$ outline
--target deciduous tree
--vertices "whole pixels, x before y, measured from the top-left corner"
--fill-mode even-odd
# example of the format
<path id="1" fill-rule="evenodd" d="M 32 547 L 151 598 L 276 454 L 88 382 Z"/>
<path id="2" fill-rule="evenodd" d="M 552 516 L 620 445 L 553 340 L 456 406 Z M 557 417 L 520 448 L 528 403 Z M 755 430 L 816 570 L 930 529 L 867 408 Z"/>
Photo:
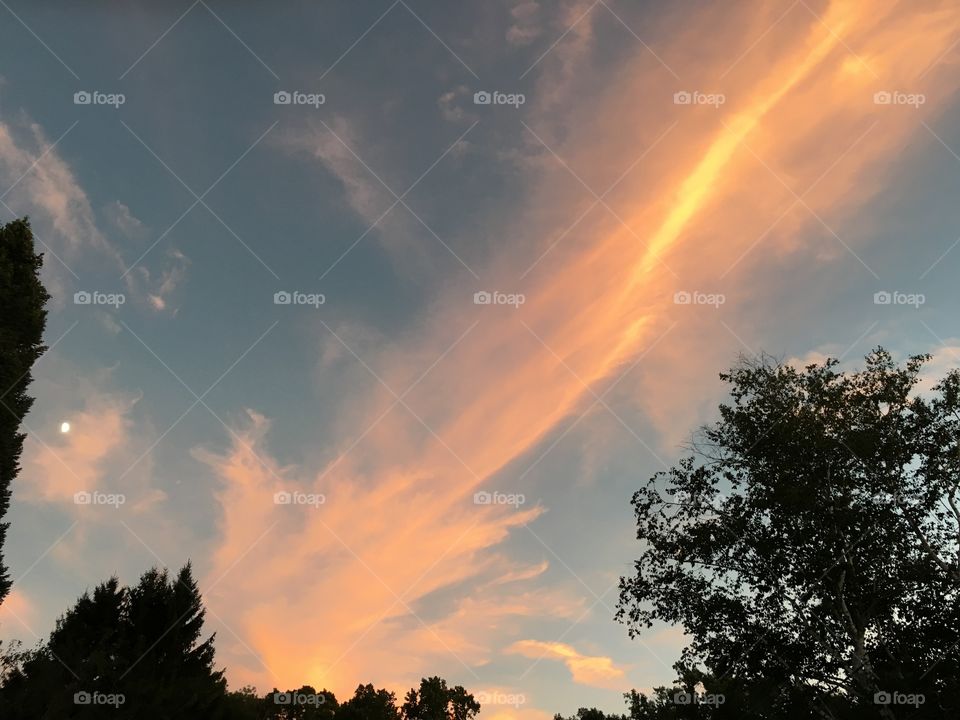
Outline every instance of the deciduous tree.
<path id="1" fill-rule="evenodd" d="M 619 617 L 636 636 L 659 621 L 681 626 L 692 639 L 679 663 L 683 673 L 699 672 L 705 691 L 730 694 L 713 717 L 960 717 L 960 574 L 960 372 L 951 371 L 926 396 L 917 391 L 926 356 L 917 356 L 898 366 L 882 348 L 867 356 L 864 370 L 842 373 L 834 360 L 800 369 L 765 358 L 744 362 L 722 377 L 730 385 L 732 402 L 720 407 L 720 420 L 694 444 L 696 453 L 665 473 L 658 473 L 632 497 L 642 550 L 633 575 L 621 579 Z"/>

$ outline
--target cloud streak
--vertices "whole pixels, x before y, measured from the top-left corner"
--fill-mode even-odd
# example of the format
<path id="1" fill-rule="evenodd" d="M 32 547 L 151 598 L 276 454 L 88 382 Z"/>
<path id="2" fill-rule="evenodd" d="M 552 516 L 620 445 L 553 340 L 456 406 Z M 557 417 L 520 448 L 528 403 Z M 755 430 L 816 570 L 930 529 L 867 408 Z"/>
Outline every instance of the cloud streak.
<path id="1" fill-rule="evenodd" d="M 614 689 L 622 689 L 625 681 L 625 672 L 616 666 L 611 658 L 603 656 L 592 656 L 584 655 L 568 644 L 557 642 L 547 642 L 532 640 L 521 640 L 510 646 L 506 651 L 537 660 L 544 658 L 563 662 L 570 672 L 574 681 L 584 685 Z"/>
<path id="2" fill-rule="evenodd" d="M 612 18 L 604 7 L 575 2 L 550 19 L 538 2 L 518 5 L 504 32 L 512 45 L 531 47 L 545 41 L 543 28 L 573 28 L 536 65 L 530 103 L 515 125 L 517 146 L 490 151 L 504 173 L 520 173 L 524 190 L 509 217 L 492 216 L 462 230 L 464 245 L 493 248 L 480 267 L 481 281 L 436 286 L 424 319 L 392 344 L 355 341 L 366 334 L 345 324 L 315 324 L 320 381 L 338 383 L 345 365 L 365 380 L 345 402 L 334 438 L 318 439 L 324 460 L 286 466 L 271 443 L 269 418 L 252 410 L 226 447 L 193 452 L 217 478 L 217 536 L 203 586 L 231 683 L 285 686 L 303 682 L 347 692 L 358 678 L 403 691 L 420 676 L 445 666 L 487 685 L 486 669 L 506 658 L 544 658 L 564 664 L 579 685 L 625 690 L 639 679 L 605 655 L 586 654 L 575 641 L 549 640 L 590 615 L 594 600 L 555 568 L 550 547 L 521 557 L 511 542 L 554 512 L 540 496 L 567 491 L 579 479 L 548 477 L 541 463 L 602 412 L 624 442 L 638 443 L 655 468 L 712 399 L 706 377 L 738 350 L 750 350 L 753 305 L 792 285 L 783 265 L 806 277 L 834 265 L 873 274 L 866 229 L 850 220 L 888 181 L 889 159 L 941 112 L 959 82 L 943 60 L 960 28 L 960 14 L 946 2 L 921 9 L 887 1 L 797 4 L 783 16 L 774 2 L 658 17 L 656 54 L 639 43 L 610 67 L 594 52 L 598 21 Z M 130 441 L 129 405 L 117 400 L 77 414 L 79 431 L 62 449 L 76 478 L 59 472 L 54 455 L 35 454 L 36 498 L 53 500 L 102 475 L 105 459 Z M 362 148 L 361 125 L 343 117 L 288 133 L 285 148 L 308 156 L 340 183 L 345 200 L 357 217 L 371 226 L 394 201 L 346 147 Z M 23 185 L 67 237 L 95 236 L 91 211 L 61 164 Z M 182 277 L 186 259 L 177 255 L 171 269 L 142 276 L 153 306 L 164 310 Z M 12 173 L 23 172 L 30 157 L 2 125 L 0 153 Z M 918 108 L 875 105 L 875 91 L 923 92 L 928 101 Z M 473 304 L 477 289 L 525 294 L 521 307 Z M 673 104 L 675 92 L 723 93 L 720 106 Z M 476 504 L 473 493 L 493 490 L 527 499 L 522 504 Z M 463 121 L 455 102 L 470 93 L 460 87 L 439 101 L 443 118 Z M 720 306 L 675 303 L 676 292 L 724 295 Z M 409 248 L 412 224 L 394 223 L 391 245 Z M 116 206 L 114 224 L 140 233 L 131 214 Z M 417 262 L 394 252 L 397 265 Z"/>

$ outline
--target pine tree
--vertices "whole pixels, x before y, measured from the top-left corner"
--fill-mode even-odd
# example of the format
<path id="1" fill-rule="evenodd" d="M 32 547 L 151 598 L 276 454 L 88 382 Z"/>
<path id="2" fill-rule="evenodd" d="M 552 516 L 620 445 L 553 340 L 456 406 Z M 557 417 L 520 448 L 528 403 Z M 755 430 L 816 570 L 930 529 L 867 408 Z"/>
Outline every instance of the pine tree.
<path id="1" fill-rule="evenodd" d="M 134 588 L 122 587 L 115 577 L 98 586 L 91 595 L 87 592 L 58 621 L 47 643 L 20 655 L 0 690 L 0 717 L 9 720 L 111 717 L 117 720 L 215 720 L 223 716 L 225 705 L 225 684 L 222 671 L 214 670 L 214 637 L 201 641 L 204 612 L 201 597 L 188 563 L 172 581 L 165 570 L 149 569 Z"/>
<path id="2" fill-rule="evenodd" d="M 2 521 L 8 509 L 11 495 L 11 483 L 18 474 L 25 435 L 19 429 L 34 400 L 26 392 L 32 380 L 31 370 L 35 361 L 47 348 L 41 343 L 46 321 L 45 305 L 49 297 L 39 278 L 43 257 L 35 253 L 33 237 L 29 222 L 25 219 L 14 221 L 0 228 L 0 603 L 9 592 L 11 581 L 2 554 L 8 523 Z"/>
<path id="3" fill-rule="evenodd" d="M 144 573 L 138 585 L 130 589 L 126 613 L 123 655 L 128 666 L 123 670 L 123 687 L 130 688 L 129 709 L 136 712 L 135 717 L 214 717 L 213 710 L 220 707 L 225 690 L 223 671 L 214 671 L 214 635 L 201 642 L 202 629 L 205 610 L 189 562 L 172 581 L 166 571 L 154 568 Z"/>

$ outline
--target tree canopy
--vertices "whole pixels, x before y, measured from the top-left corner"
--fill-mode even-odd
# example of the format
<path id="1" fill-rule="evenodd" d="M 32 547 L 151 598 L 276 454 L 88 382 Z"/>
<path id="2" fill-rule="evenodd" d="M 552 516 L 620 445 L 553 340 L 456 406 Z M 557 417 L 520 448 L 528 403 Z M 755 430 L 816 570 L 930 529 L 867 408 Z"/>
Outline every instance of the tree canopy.
<path id="1" fill-rule="evenodd" d="M 472 720 L 480 710 L 480 705 L 462 686 L 448 687 L 446 681 L 439 677 L 422 678 L 419 689 L 411 689 L 407 694 L 401 710 L 404 720 Z"/>
<path id="2" fill-rule="evenodd" d="M 0 226 L 0 603 L 9 591 L 11 579 L 3 557 L 3 547 L 9 523 L 2 522 L 9 507 L 12 480 L 18 475 L 25 436 L 20 430 L 21 423 L 34 401 L 26 392 L 32 380 L 31 370 L 35 362 L 46 349 L 42 342 L 47 313 L 45 307 L 49 297 L 39 278 L 43 256 L 36 253 L 32 231 L 28 220 L 22 219 Z"/>
<path id="3" fill-rule="evenodd" d="M 213 636 L 202 640 L 203 602 L 188 563 L 174 578 L 156 568 L 145 572 L 136 586 L 127 589 L 114 577 L 96 587 L 92 594 L 86 593 L 58 621 L 47 642 L 20 656 L 0 689 L 0 715 L 5 718 L 69 718 L 102 717 L 107 709 L 117 718 L 220 717 L 226 686 L 222 671 L 214 669 Z"/>
<path id="4" fill-rule="evenodd" d="M 867 356 L 864 370 L 842 373 L 835 359 L 798 369 L 766 358 L 742 363 L 721 377 L 730 385 L 732 402 L 720 407 L 720 421 L 702 431 L 691 456 L 649 480 L 633 497 L 641 553 L 632 576 L 621 578 L 619 616 L 634 637 L 659 622 L 681 626 L 692 639 L 678 663 L 679 681 L 695 679 L 701 692 L 722 694 L 726 702 L 709 709 L 713 717 L 960 717 L 960 512 L 956 498 L 960 477 L 960 371 L 949 372 L 926 396 L 917 390 L 927 356 L 916 356 L 898 366 L 882 348 Z"/>

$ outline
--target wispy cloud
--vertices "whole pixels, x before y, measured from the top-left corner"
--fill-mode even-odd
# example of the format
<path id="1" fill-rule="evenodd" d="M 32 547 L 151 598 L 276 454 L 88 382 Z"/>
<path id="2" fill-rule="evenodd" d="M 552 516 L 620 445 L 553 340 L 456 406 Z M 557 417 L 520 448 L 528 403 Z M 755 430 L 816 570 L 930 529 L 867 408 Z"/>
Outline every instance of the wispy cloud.
<path id="1" fill-rule="evenodd" d="M 107 241 L 97 227 L 94 214 L 87 196 L 69 165 L 63 160 L 56 143 L 70 141 L 69 134 L 72 128 L 68 127 L 60 138 L 51 140 L 39 125 L 24 117 L 20 123 L 0 122 L 0 181 L 3 185 L 3 201 L 13 213 L 20 215 L 31 214 L 42 222 L 47 222 L 56 238 L 56 250 L 67 264 L 74 262 L 82 250 L 110 252 Z"/>
<path id="2" fill-rule="evenodd" d="M 603 656 L 591 656 L 580 653 L 573 647 L 565 643 L 530 640 L 521 640 L 508 647 L 508 652 L 519 654 L 529 658 L 537 659 L 544 658 L 563 662 L 570 672 L 574 681 L 585 685 L 617 689 L 623 688 L 625 672 L 616 666 L 611 658 Z"/>
<path id="3" fill-rule="evenodd" d="M 410 671 L 441 659 L 473 672 L 494 655 L 511 617 L 523 617 L 536 597 L 501 581 L 490 600 L 441 599 L 442 592 L 495 571 L 498 548 L 516 527 L 535 521 L 540 509 L 476 508 L 470 497 L 499 478 L 512 477 L 516 493 L 529 489 L 529 470 L 587 413 L 611 414 L 627 442 L 639 442 L 654 460 L 711 398 L 713 373 L 753 339 L 737 322 L 782 283 L 756 269 L 788 255 L 796 267 L 815 268 L 840 261 L 869 275 L 865 235 L 850 224 L 851 214 L 884 185 L 887 159 L 940 107 L 959 80 L 940 69 L 928 70 L 960 30 L 957 12 L 928 13 L 887 2 L 829 4 L 820 20 L 800 7 L 752 48 L 741 23 L 754 8 L 684 18 L 671 44 L 652 53 L 643 45 L 600 83 L 589 59 L 594 26 L 587 16 L 544 58 L 523 133 L 533 161 L 524 165 L 526 194 L 516 215 L 490 218 L 476 234 L 509 236 L 482 268 L 483 285 L 444 287 L 423 325 L 398 344 L 358 352 L 318 329 L 340 357 L 368 375 L 374 391 L 351 398 L 351 407 L 370 410 L 340 429 L 331 463 L 319 470 L 278 467 L 266 443 L 269 421 L 254 415 L 249 432 L 227 454 L 203 456 L 223 479 L 221 537 L 216 566 L 223 573 L 242 555 L 268 575 L 228 574 L 211 601 L 280 676 L 293 678 L 309 668 L 320 684 L 367 676 L 403 656 Z M 301 142 L 341 180 L 351 206 L 364 218 L 376 219 L 382 194 L 338 141 L 317 132 Z M 526 641 L 512 650 L 543 653 L 565 662 L 578 681 L 623 685 L 627 676 L 606 657 L 583 655 L 568 645 Z M 922 108 L 885 108 L 874 104 L 873 94 L 886 85 L 929 94 Z M 275 507 L 271 495 L 288 484 L 328 500 L 316 510 Z M 473 291 L 523 292 L 527 300 L 520 308 L 473 304 Z M 661 433 L 660 444 L 619 418 L 621 406 L 639 408 Z M 719 107 L 673 103 L 674 92 L 724 93 Z M 724 306 L 677 303 L 677 291 L 725 295 Z M 755 52 L 764 62 L 741 62 L 720 82 L 715 69 L 736 59 L 731 50 Z M 543 584 L 567 616 L 583 599 Z M 265 671 L 234 647 L 250 678 Z M 529 572 L 518 567 L 499 567 L 500 580 Z M 283 623 L 290 617 L 303 618 L 293 633 Z M 458 344 L 454 340 L 475 321 L 477 326 Z M 337 132 L 351 138 L 344 119 Z M 265 594 L 263 586 L 290 590 Z"/>
<path id="4" fill-rule="evenodd" d="M 345 117 L 335 117 L 325 126 L 319 123 L 306 125 L 286 131 L 279 142 L 293 152 L 307 153 L 320 162 L 342 185 L 345 197 L 350 206 L 366 224 L 372 225 L 393 202 L 390 194 L 371 171 L 364 166 L 364 155 L 370 156 L 369 145 L 359 136 L 357 131 Z"/>
<path id="5" fill-rule="evenodd" d="M 476 506 L 461 484 L 451 484 L 450 463 L 437 458 L 432 472 L 392 463 L 393 469 L 372 477 L 361 471 L 351 457 L 311 478 L 302 469 L 278 467 L 263 444 L 270 424 L 262 417 L 252 413 L 249 427 L 226 456 L 199 452 L 197 456 L 212 466 L 223 482 L 220 492 L 222 542 L 216 554 L 212 576 L 226 575 L 208 600 L 218 613 L 245 631 L 268 668 L 287 681 L 306 671 L 318 682 L 340 687 L 359 676 L 372 677 L 393 665 L 388 658 L 403 646 L 410 675 L 427 671 L 431 662 L 475 664 L 489 660 L 490 650 L 483 638 L 492 623 L 538 614 L 545 603 L 568 617 L 582 610 L 582 603 L 524 587 L 523 576 L 534 577 L 516 564 L 485 552 L 505 539 L 511 529 L 534 520 L 541 511 L 534 506 L 517 509 Z M 235 659 L 256 679 L 265 671 L 238 647 Z M 304 492 L 304 504 L 275 504 L 275 494 L 283 492 Z M 256 577 L 248 572 L 227 572 L 239 558 L 262 569 Z M 457 588 L 461 583 L 487 579 L 487 591 L 474 594 Z M 512 602 L 504 592 L 491 593 L 497 578 L 513 582 Z M 294 583 L 296 591 L 278 595 L 274 589 Z M 240 606 L 233 602 L 240 590 L 249 601 Z M 290 617 L 296 617 L 296 633 L 287 631 Z M 445 602 L 434 594 L 456 590 Z M 323 502 L 311 504 L 306 498 L 323 495 Z"/>
<path id="6" fill-rule="evenodd" d="M 59 145 L 70 142 L 71 125 L 58 139 L 51 140 L 38 124 L 23 116 L 20 122 L 0 122 L 0 198 L 5 214 L 31 217 L 41 249 L 49 256 L 46 264 L 48 280 L 57 299 L 72 295 L 71 287 L 84 276 L 102 273 L 105 266 L 118 271 L 125 269 L 119 244 L 112 241 L 99 225 L 88 195 L 74 170 L 61 154 Z M 126 289 L 133 297 L 158 311 L 168 309 L 170 294 L 183 278 L 187 263 L 183 254 L 172 249 L 168 254 L 165 267 L 143 268 L 140 275 L 126 275 Z M 142 242 L 149 230 L 124 203 L 116 200 L 103 206 L 103 214 L 109 226 L 127 240 Z"/>

